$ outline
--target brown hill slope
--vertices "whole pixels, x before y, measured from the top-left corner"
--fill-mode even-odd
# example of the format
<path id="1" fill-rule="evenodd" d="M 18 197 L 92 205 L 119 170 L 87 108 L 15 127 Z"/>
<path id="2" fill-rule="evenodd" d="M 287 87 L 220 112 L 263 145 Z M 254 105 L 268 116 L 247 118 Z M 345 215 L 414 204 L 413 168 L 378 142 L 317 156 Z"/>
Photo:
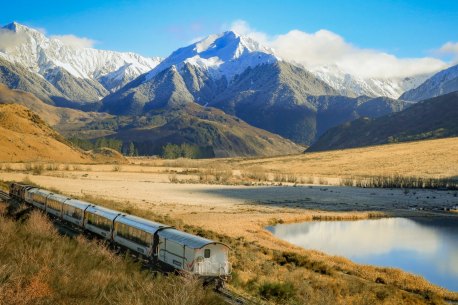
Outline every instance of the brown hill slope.
<path id="1" fill-rule="evenodd" d="M 14 90 L 10 89 L 4 85 L 0 83 L 0 104 L 19 104 L 25 106 L 41 117 L 46 123 L 50 125 L 61 133 L 77 130 L 89 122 L 100 119 L 101 120 L 111 118 L 112 116 L 104 113 L 90 112 L 85 112 L 78 110 L 53 106 L 45 103 L 33 95 L 33 94 L 18 90 Z"/>
<path id="2" fill-rule="evenodd" d="M 16 162 L 19 161 L 46 161 L 69 162 L 92 162 L 92 156 L 84 154 L 80 151 L 72 147 L 55 131 L 38 116 L 24 106 L 11 104 L 0 104 L 0 161 Z"/>

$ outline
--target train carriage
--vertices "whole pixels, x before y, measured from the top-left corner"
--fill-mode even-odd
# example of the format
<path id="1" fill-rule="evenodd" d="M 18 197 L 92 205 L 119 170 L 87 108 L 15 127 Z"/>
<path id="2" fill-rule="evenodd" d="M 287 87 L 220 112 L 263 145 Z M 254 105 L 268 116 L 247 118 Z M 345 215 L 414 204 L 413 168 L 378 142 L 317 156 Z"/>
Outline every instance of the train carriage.
<path id="1" fill-rule="evenodd" d="M 33 204 L 33 195 L 40 189 L 36 188 L 28 188 L 30 189 L 26 189 L 24 193 L 24 198 L 23 196 L 24 201 L 30 204 Z"/>
<path id="2" fill-rule="evenodd" d="M 158 230 L 171 227 L 170 226 L 129 215 L 121 215 L 115 219 L 115 230 L 113 234 L 113 240 L 120 245 L 146 256 L 152 257 L 151 256 L 155 255 L 154 246 L 154 237 Z"/>
<path id="3" fill-rule="evenodd" d="M 63 212 L 62 217 L 64 220 L 69 222 L 79 227 L 83 227 L 84 223 L 84 214 L 86 209 L 91 205 L 90 203 L 79 200 L 73 199 L 71 199 L 64 202 L 63 207 Z"/>
<path id="4" fill-rule="evenodd" d="M 41 189 L 32 189 L 32 190 L 25 192 L 31 194 L 31 201 L 30 203 L 36 207 L 42 210 L 46 210 L 46 206 L 47 198 L 51 195 L 53 195 L 53 193 L 49 191 Z"/>
<path id="5" fill-rule="evenodd" d="M 229 247 L 222 243 L 210 240 L 174 229 L 166 229 L 158 232 L 159 239 L 158 254 L 159 260 L 178 269 L 190 272 L 203 277 L 225 277 L 230 274 L 231 268 L 228 259 Z"/>
<path id="6" fill-rule="evenodd" d="M 21 184 L 19 183 L 11 183 L 9 190 L 9 194 L 11 198 L 20 199 L 24 199 L 25 197 L 25 192 L 30 189 L 34 188 L 33 186 Z"/>
<path id="7" fill-rule="evenodd" d="M 63 206 L 66 201 L 70 200 L 71 199 L 67 197 L 59 194 L 52 194 L 48 196 L 46 203 L 46 212 L 59 218 L 62 218 L 62 214 Z"/>
<path id="8" fill-rule="evenodd" d="M 89 231 L 110 240 L 112 239 L 113 225 L 115 218 L 122 214 L 117 211 L 101 207 L 100 206 L 90 205 L 86 210 L 84 214 L 84 228 Z"/>

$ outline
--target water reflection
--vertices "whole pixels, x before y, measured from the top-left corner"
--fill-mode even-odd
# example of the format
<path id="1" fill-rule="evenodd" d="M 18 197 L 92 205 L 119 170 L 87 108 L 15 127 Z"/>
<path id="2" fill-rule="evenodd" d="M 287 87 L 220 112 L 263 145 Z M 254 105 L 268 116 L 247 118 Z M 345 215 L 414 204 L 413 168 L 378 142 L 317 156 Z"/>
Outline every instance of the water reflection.
<path id="1" fill-rule="evenodd" d="M 458 292 L 458 222 L 455 218 L 425 219 L 387 218 L 385 219 L 350 221 L 329 221 L 309 222 L 294 224 L 283 224 L 268 228 L 275 236 L 307 249 L 316 249 L 334 255 L 345 256 L 356 262 L 376 265 L 397 267 L 423 276 L 432 282 Z"/>

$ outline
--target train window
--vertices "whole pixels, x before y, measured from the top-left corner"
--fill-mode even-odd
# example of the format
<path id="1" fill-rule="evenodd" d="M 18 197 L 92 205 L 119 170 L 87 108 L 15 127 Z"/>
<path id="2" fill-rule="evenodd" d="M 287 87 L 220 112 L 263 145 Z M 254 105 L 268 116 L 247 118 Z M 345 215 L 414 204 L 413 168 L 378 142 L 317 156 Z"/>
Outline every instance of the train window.
<path id="1" fill-rule="evenodd" d="M 82 211 L 80 209 L 74 208 L 70 216 L 76 219 L 81 219 L 82 217 Z"/>
<path id="2" fill-rule="evenodd" d="M 119 226 L 120 228 L 117 234 L 121 237 L 143 246 L 147 246 L 150 244 L 151 236 L 151 235 L 146 232 L 124 224 L 120 224 Z"/>
<path id="3" fill-rule="evenodd" d="M 48 206 L 52 209 L 58 211 L 62 210 L 61 209 L 61 205 L 60 202 L 57 201 L 53 199 L 48 199 Z"/>
<path id="4" fill-rule="evenodd" d="M 211 250 L 209 249 L 205 249 L 204 252 L 204 258 L 210 258 L 211 254 Z"/>

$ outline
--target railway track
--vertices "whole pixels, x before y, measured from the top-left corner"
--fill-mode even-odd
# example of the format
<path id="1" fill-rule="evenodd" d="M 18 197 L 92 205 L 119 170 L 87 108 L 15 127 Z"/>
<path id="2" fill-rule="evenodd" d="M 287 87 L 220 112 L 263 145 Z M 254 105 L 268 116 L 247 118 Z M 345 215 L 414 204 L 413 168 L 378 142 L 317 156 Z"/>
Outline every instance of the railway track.
<path id="1" fill-rule="evenodd" d="M 1 191 L 0 192 L 0 200 L 5 201 L 6 201 L 10 200 L 9 194 L 7 192 Z"/>
<path id="2" fill-rule="evenodd" d="M 229 289 L 223 288 L 219 288 L 221 289 L 215 291 L 223 298 L 226 303 L 233 305 L 257 305 L 260 303 L 256 303 L 228 290 Z"/>

